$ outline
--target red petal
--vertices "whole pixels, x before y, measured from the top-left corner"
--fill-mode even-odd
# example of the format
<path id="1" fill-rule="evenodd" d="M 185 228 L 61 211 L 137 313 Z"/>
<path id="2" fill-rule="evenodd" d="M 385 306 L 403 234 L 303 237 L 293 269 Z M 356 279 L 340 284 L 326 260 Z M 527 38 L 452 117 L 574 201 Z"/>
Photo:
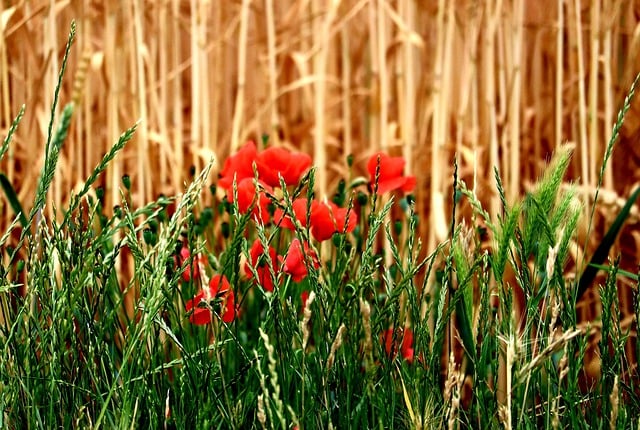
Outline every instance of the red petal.
<path id="1" fill-rule="evenodd" d="M 323 202 L 318 202 L 314 201 L 312 207 L 311 221 L 312 233 L 315 239 L 321 242 L 325 240 L 330 239 L 337 230 L 335 221 L 332 212 L 331 207 L 327 204 Z"/>
<path id="2" fill-rule="evenodd" d="M 347 208 L 341 208 L 332 202 L 313 202 L 311 219 L 312 227 L 312 235 L 319 241 L 323 241 L 331 238 L 334 233 L 341 233 L 345 231 L 345 226 L 347 214 L 350 210 Z M 349 214 L 349 224 L 346 229 L 346 232 L 351 232 L 355 229 L 357 222 L 357 216 L 352 210 Z"/>
<path id="3" fill-rule="evenodd" d="M 299 241 L 296 237 L 291 243 L 284 262 L 283 271 L 293 277 L 293 280 L 297 282 L 301 281 L 307 274 L 307 270 L 303 260 L 304 259 L 301 246 Z"/>
<path id="4" fill-rule="evenodd" d="M 295 282 L 300 282 L 307 276 L 308 272 L 305 261 L 305 254 L 310 256 L 315 268 L 319 267 L 318 257 L 309 247 L 306 243 L 303 250 L 299 240 L 296 238 L 291 243 L 284 261 L 283 272 L 289 274 Z"/>
<path id="5" fill-rule="evenodd" d="M 193 311 L 189 317 L 190 322 L 197 325 L 203 325 L 207 324 L 211 322 L 211 312 L 206 308 L 200 308 L 199 305 L 204 298 L 204 292 L 202 289 L 198 294 L 191 299 L 186 302 L 185 307 L 185 312 Z"/>
<path id="6" fill-rule="evenodd" d="M 292 152 L 284 148 L 278 147 L 270 147 L 258 154 L 256 161 L 260 179 L 270 186 L 277 187 L 281 186 L 279 176 L 282 176 L 286 185 L 293 185 L 298 183 L 302 175 L 311 165 L 311 159 L 307 154 L 296 152 Z"/>
<path id="7" fill-rule="evenodd" d="M 395 358 L 399 349 L 402 356 L 405 359 L 410 363 L 412 363 L 414 358 L 413 339 L 413 333 L 409 328 L 395 330 L 392 328 L 386 330 L 381 333 L 381 340 L 384 344 L 386 353 L 391 359 Z"/>
<path id="8" fill-rule="evenodd" d="M 295 152 L 291 154 L 291 161 L 290 168 L 285 178 L 285 182 L 289 185 L 294 185 L 298 183 L 305 172 L 310 168 L 312 164 L 312 160 L 310 156 L 304 153 L 299 152 Z"/>
<path id="9" fill-rule="evenodd" d="M 306 198 L 299 198 L 293 201 L 292 206 L 293 211 L 297 219 L 303 228 L 306 227 L 307 200 Z M 274 216 L 274 222 L 282 227 L 287 229 L 294 230 L 295 228 L 294 224 L 288 215 L 285 217 L 283 209 L 276 209 Z"/>
<path id="10" fill-rule="evenodd" d="M 399 178 L 395 178 L 384 180 L 379 180 L 378 184 L 378 188 L 377 190 L 378 194 L 383 194 L 397 189 L 401 189 L 406 183 L 406 178 L 402 177 L 397 177 Z M 375 189 L 372 182 L 372 190 Z"/>
<path id="11" fill-rule="evenodd" d="M 390 356 L 392 352 L 393 333 L 393 329 L 387 329 L 381 333 L 381 339 L 384 344 L 386 353 Z"/>
<path id="12" fill-rule="evenodd" d="M 379 176 L 380 180 L 388 179 L 393 177 L 402 176 L 405 163 L 404 159 L 401 157 L 391 157 L 384 153 L 380 152 L 373 155 L 369 160 L 367 166 L 371 182 L 375 181 L 375 175 L 378 163 L 378 156 L 380 159 Z"/>
<path id="13" fill-rule="evenodd" d="M 264 248 L 260 240 L 256 239 L 253 244 L 250 251 L 250 260 L 245 263 L 245 273 L 252 278 L 253 275 L 251 270 L 251 266 L 254 266 L 258 275 L 258 279 L 253 281 L 260 285 L 267 291 L 273 291 L 274 285 L 271 275 L 270 267 L 265 257 L 263 257 L 265 253 Z M 269 245 L 268 250 L 272 265 L 277 262 L 277 255 L 275 249 Z"/>
<path id="14" fill-rule="evenodd" d="M 192 324 L 199 325 L 205 325 L 209 324 L 212 320 L 212 316 L 210 310 L 206 308 L 196 308 L 192 314 L 190 315 L 189 319 Z"/>
<path id="15" fill-rule="evenodd" d="M 283 210 L 279 208 L 277 208 L 274 213 L 274 222 L 277 226 L 291 230 L 292 230 L 296 229 L 293 223 L 289 217 L 285 215 Z"/>
<path id="16" fill-rule="evenodd" d="M 204 297 L 204 292 L 201 290 L 198 294 L 191 299 L 186 302 L 185 305 L 185 309 L 187 312 L 196 307 L 197 307 Z"/>
<path id="17" fill-rule="evenodd" d="M 234 154 L 228 157 L 225 161 L 223 168 L 220 173 L 220 178 L 217 185 L 226 190 L 231 190 L 235 178 L 238 183 L 245 178 L 251 178 L 254 176 L 253 169 L 253 163 L 256 159 L 257 155 L 257 151 L 255 143 L 253 141 L 249 141 Z"/>
<path id="18" fill-rule="evenodd" d="M 274 288 L 274 282 L 271 275 L 270 268 L 268 267 L 260 267 L 256 269 L 258 276 L 258 283 L 265 291 L 269 292 L 273 292 Z"/>
<path id="19" fill-rule="evenodd" d="M 237 202 L 238 210 L 245 215 L 253 203 L 257 194 L 258 201 L 252 212 L 254 220 L 259 220 L 265 223 L 269 218 L 268 206 L 270 202 L 269 198 L 264 193 L 257 190 L 253 177 L 242 179 L 237 185 Z M 234 194 L 232 189 L 227 192 L 228 201 L 232 203 L 234 202 Z"/>
<path id="20" fill-rule="evenodd" d="M 383 153 L 375 153 L 369 160 L 367 166 L 370 178 L 371 189 L 375 189 L 375 175 L 379 157 L 380 161 L 379 165 L 378 184 L 377 192 L 381 194 L 397 189 L 407 192 L 413 190 L 416 184 L 416 180 L 414 176 L 403 176 L 403 172 L 405 164 L 405 160 L 401 157 L 391 157 Z"/>
<path id="21" fill-rule="evenodd" d="M 226 292 L 231 291 L 230 285 L 228 281 L 225 276 L 219 274 L 215 274 L 211 279 L 209 283 L 210 293 L 213 298 L 221 294 Z"/>
<path id="22" fill-rule="evenodd" d="M 417 184 L 417 181 L 415 176 L 408 176 L 406 177 L 405 178 L 405 183 L 401 188 L 402 191 L 407 192 L 412 192 L 415 188 Z"/>
<path id="23" fill-rule="evenodd" d="M 222 316 L 222 320 L 226 323 L 231 323 L 235 318 L 236 313 L 235 302 L 235 297 L 233 291 L 229 291 L 229 293 L 225 296 L 223 300 L 223 304 L 222 304 L 224 312 Z"/>
<path id="24" fill-rule="evenodd" d="M 209 284 L 209 297 L 212 298 L 218 297 L 222 299 L 224 312 L 221 319 L 228 323 L 234 320 L 235 314 L 235 299 L 234 294 L 230 287 L 228 280 L 224 276 L 217 274 L 212 277 Z M 205 291 L 201 290 L 200 292 L 185 304 L 185 308 L 186 312 L 193 311 L 189 318 L 192 323 L 198 325 L 203 325 L 211 323 L 211 311 L 205 307 L 199 307 L 199 305 L 205 298 Z"/>

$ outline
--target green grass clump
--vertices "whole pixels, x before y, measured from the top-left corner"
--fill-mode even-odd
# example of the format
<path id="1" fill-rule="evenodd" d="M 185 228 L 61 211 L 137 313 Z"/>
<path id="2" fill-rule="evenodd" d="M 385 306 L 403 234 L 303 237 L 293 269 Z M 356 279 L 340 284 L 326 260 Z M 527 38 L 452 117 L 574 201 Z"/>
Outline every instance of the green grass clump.
<path id="1" fill-rule="evenodd" d="M 23 223 L 19 242 L 10 248 L 10 231 L 1 238 L 3 282 L 0 287 L 0 427 L 235 428 L 629 428 L 639 426 L 638 380 L 625 348 L 630 334 L 621 328 L 616 278 L 617 260 L 600 290 L 603 310 L 600 325 L 600 377 L 593 381 L 585 379 L 585 355 L 592 329 L 576 320 L 577 282 L 567 277 L 565 266 L 583 209 L 574 191 L 560 188 L 572 154 L 569 146 L 558 150 L 538 185 L 518 202 L 507 202 L 497 171 L 497 187 L 503 205 L 501 214 L 488 214 L 470 189 L 454 177 L 453 201 L 470 203 L 474 214 L 462 223 L 454 212 L 449 241 L 426 253 L 416 235 L 418 220 L 412 197 L 396 190 L 409 191 L 412 179 L 390 169 L 386 163 L 400 162 L 374 155 L 370 179 L 346 177 L 329 202 L 315 197 L 313 167 L 288 175 L 306 160 L 305 155 L 264 151 L 249 156 L 252 173 L 239 155 L 257 151 L 248 144 L 229 163 L 233 183 L 224 193 L 212 186 L 209 207 L 202 203 L 212 163 L 196 175 L 181 196 L 159 199 L 137 209 L 132 202 L 130 177 L 123 177 L 122 203 L 111 212 L 102 206 L 103 191 L 93 185 L 134 134 L 135 126 L 125 132 L 65 208 L 56 208 L 50 220 L 42 212 L 73 110 L 67 107 L 47 142 L 45 162 L 30 215 L 26 218 L 9 183 L 2 186 L 17 216 L 10 230 Z M 263 169 L 271 169 L 280 157 L 297 159 L 280 170 L 279 185 L 267 185 Z M 21 112 L 3 145 L 3 155 L 18 124 Z M 258 161 L 267 153 L 276 159 L 265 166 Z M 640 314 L 637 294 L 633 309 Z M 73 38 L 72 30 L 63 67 Z"/>

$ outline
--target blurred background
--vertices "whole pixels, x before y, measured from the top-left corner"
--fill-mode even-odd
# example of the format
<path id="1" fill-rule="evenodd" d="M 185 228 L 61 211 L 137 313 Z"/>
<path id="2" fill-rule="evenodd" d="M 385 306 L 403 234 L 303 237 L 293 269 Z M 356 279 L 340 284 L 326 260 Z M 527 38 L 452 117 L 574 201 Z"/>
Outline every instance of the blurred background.
<path id="1" fill-rule="evenodd" d="M 138 133 L 101 179 L 107 209 L 120 202 L 121 175 L 130 174 L 134 201 L 139 204 L 182 191 L 193 167 L 197 171 L 213 156 L 218 164 L 247 140 L 269 135 L 269 142 L 310 153 L 318 169 L 316 182 L 319 195 L 329 195 L 340 178 L 350 177 L 345 157 L 354 155 L 353 176 L 364 175 L 366 159 L 378 149 L 406 157 L 406 171 L 417 176 L 417 209 L 421 213 L 420 234 L 428 251 L 447 237 L 451 208 L 453 161 L 457 158 L 460 178 L 473 188 L 490 213 L 499 214 L 500 204 L 493 177 L 493 165 L 498 167 L 510 202 L 524 194 L 541 174 L 555 147 L 568 142 L 576 148 L 567 183 L 575 181 L 585 204 L 585 214 L 577 247 L 591 253 L 640 179 L 640 99 L 634 100 L 606 171 L 592 229 L 587 238 L 587 223 L 604 154 L 618 111 L 639 68 L 640 2 L 627 0 L 446 0 L 245 0 L 7 1 L 0 1 L 0 134 L 4 136 L 23 102 L 27 109 L 8 155 L 0 166 L 18 192 L 21 203 L 28 209 L 43 160 L 49 113 L 71 20 L 77 20 L 78 33 L 60 95 L 61 106 L 72 101 L 76 106 L 71 132 L 63 150 L 48 210 L 64 204 L 126 128 L 141 120 Z M 636 273 L 640 246 L 640 225 L 635 207 L 612 254 L 623 252 L 622 267 Z M 583 319 L 597 316 L 597 291 L 586 294 Z M 2 228 L 15 216 L 4 198 L 0 202 Z M 628 303 L 632 288 L 620 288 L 622 303 Z"/>

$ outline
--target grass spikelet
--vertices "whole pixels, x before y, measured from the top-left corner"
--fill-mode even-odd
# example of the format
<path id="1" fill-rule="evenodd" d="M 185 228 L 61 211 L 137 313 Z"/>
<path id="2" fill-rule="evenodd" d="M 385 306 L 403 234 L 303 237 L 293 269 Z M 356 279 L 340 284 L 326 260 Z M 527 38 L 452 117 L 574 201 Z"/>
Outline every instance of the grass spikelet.
<path id="1" fill-rule="evenodd" d="M 257 403 L 258 405 L 256 414 L 259 422 L 263 429 L 266 429 L 266 423 L 267 419 L 265 411 L 264 398 L 265 394 L 259 394 L 257 398 Z"/>
<path id="2" fill-rule="evenodd" d="M 9 150 L 9 145 L 12 139 L 25 112 L 25 105 L 23 104 L 14 120 L 12 122 L 0 148 L 0 160 L 1 162 L 5 154 Z"/>
<path id="3" fill-rule="evenodd" d="M 362 317 L 362 321 L 364 333 L 363 353 L 366 360 L 370 360 L 373 347 L 372 335 L 371 320 L 371 308 L 368 302 L 359 297 L 360 312 Z"/>
<path id="4" fill-rule="evenodd" d="M 268 335 L 260 327 L 260 336 L 264 342 L 264 346 L 267 352 L 269 375 L 269 379 L 271 387 L 271 400 L 273 401 L 274 407 L 275 417 L 280 424 L 281 428 L 285 428 L 284 404 L 280 396 L 280 386 L 278 382 L 277 364 L 275 356 L 275 349 L 269 341 Z"/>
<path id="5" fill-rule="evenodd" d="M 310 335 L 310 331 L 309 324 L 312 314 L 311 310 L 311 306 L 316 296 L 314 291 L 310 292 L 305 305 L 303 313 L 303 319 L 300 325 L 303 335 L 302 350 L 306 351 Z"/>
<path id="6" fill-rule="evenodd" d="M 610 422 L 610 429 L 615 430 L 617 427 L 618 416 L 619 410 L 619 376 L 615 374 L 612 391 L 609 397 L 609 401 L 611 405 Z"/>
<path id="7" fill-rule="evenodd" d="M 269 390 L 266 384 L 266 376 L 262 370 L 261 361 L 257 351 L 254 350 L 255 359 L 257 371 L 259 376 L 260 386 L 262 393 L 258 395 L 258 402 L 257 417 L 263 428 L 266 428 L 266 424 L 267 420 L 272 420 L 271 413 L 272 413 L 271 409 L 265 405 L 265 399 L 270 399 Z"/>
<path id="8" fill-rule="evenodd" d="M 457 418 L 460 405 L 460 389 L 462 382 L 462 377 L 452 352 L 449 357 L 449 361 L 447 374 L 448 374 L 444 389 L 444 398 L 448 404 L 447 419 L 447 426 L 449 430 L 454 430 L 457 426 Z"/>
<path id="9" fill-rule="evenodd" d="M 343 340 L 344 335 L 346 331 L 346 327 L 343 323 L 339 328 L 337 332 L 334 340 L 331 346 L 329 355 L 326 362 L 326 371 L 329 372 L 333 366 L 337 350 L 342 346 Z"/>
<path id="10" fill-rule="evenodd" d="M 582 331 L 577 329 L 565 332 L 559 337 L 551 342 L 528 363 L 523 366 L 516 374 L 516 381 L 523 382 L 532 371 L 537 368 L 555 352 L 559 351 L 562 348 L 572 339 L 576 337 L 582 333 Z"/>

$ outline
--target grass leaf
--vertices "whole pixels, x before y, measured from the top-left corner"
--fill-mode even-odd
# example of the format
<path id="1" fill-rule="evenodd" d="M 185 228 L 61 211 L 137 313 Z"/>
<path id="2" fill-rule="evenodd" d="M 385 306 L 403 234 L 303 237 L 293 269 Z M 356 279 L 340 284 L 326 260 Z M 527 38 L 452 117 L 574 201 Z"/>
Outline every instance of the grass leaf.
<path id="1" fill-rule="evenodd" d="M 19 217 L 20 222 L 23 228 L 27 228 L 28 222 L 18 198 L 14 188 L 8 179 L 4 174 L 0 173 L 0 185 L 5 193 L 13 210 Z"/>
<path id="2" fill-rule="evenodd" d="M 598 246 L 591 259 L 581 276 L 578 285 L 576 301 L 579 301 L 582 296 L 593 282 L 601 264 L 606 260 L 607 256 L 628 216 L 633 205 L 640 195 L 640 187 L 638 187 L 631 195 L 617 216 Z"/>

